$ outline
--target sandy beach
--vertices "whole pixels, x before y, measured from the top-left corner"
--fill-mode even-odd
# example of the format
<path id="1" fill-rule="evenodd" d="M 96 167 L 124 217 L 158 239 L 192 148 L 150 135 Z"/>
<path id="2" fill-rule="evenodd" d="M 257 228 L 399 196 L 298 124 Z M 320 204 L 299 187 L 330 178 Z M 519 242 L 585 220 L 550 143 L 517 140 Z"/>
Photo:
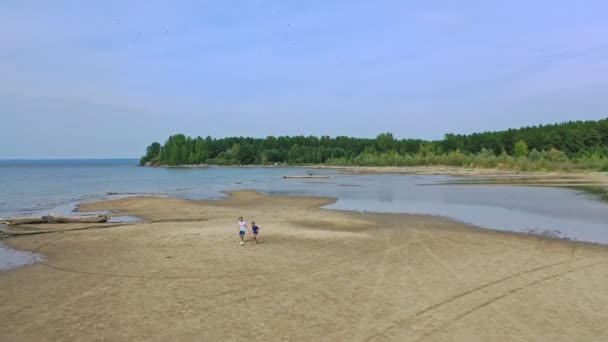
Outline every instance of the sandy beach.
<path id="1" fill-rule="evenodd" d="M 426 216 L 345 212 L 319 209 L 334 199 L 320 198 L 267 196 L 248 191 L 240 191 L 221 201 L 192 201 L 179 199 L 144 197 L 83 204 L 81 211 L 116 210 L 143 218 L 144 222 L 122 225 L 94 225 L 93 230 L 84 225 L 53 225 L 52 229 L 65 231 L 14 237 L 6 241 L 14 247 L 46 254 L 48 261 L 0 274 L 0 337 L 1 341 L 281 341 L 601 341 L 608 335 L 608 249 L 603 246 L 479 229 L 446 219 Z M 260 244 L 239 246 L 236 225 L 238 215 L 261 226 Z"/>
<path id="2" fill-rule="evenodd" d="M 447 166 L 416 166 L 406 167 L 388 166 L 382 167 L 372 166 L 368 167 L 364 166 L 331 166 L 317 165 L 312 168 L 322 170 L 334 170 L 349 173 L 376 174 L 400 174 L 423 175 L 446 175 L 467 178 L 472 178 L 491 181 L 508 181 L 509 185 L 558 186 L 579 186 L 584 185 L 593 186 L 608 187 L 608 172 L 599 172 L 591 171 L 587 172 L 575 171 L 571 172 L 559 171 L 550 172 L 536 171 L 521 171 L 504 169 L 488 168 L 471 168 Z"/>

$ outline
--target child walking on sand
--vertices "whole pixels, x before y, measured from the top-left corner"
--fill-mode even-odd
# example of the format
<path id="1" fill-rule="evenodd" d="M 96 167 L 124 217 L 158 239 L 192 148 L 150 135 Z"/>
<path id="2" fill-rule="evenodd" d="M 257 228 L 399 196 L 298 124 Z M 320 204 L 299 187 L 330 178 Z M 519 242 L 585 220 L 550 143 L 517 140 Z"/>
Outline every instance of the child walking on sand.
<path id="1" fill-rule="evenodd" d="M 248 226 L 246 222 L 243 219 L 243 217 L 239 217 L 238 228 L 239 228 L 240 244 L 242 246 L 244 246 L 244 239 L 245 235 L 248 230 Z"/>
<path id="2" fill-rule="evenodd" d="M 252 231 L 253 235 L 251 240 L 251 244 L 253 245 L 255 240 L 256 245 L 257 244 L 259 244 L 259 242 L 257 239 L 257 238 L 259 231 L 260 228 L 255 224 L 255 221 L 252 221 Z"/>

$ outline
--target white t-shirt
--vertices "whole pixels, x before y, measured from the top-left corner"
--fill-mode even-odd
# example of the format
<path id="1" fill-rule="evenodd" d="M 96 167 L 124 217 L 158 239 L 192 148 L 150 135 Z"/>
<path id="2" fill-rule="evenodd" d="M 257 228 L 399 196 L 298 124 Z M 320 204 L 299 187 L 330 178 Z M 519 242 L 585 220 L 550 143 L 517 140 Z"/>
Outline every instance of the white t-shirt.
<path id="1" fill-rule="evenodd" d="M 239 221 L 239 224 L 238 222 L 240 229 L 240 231 L 247 231 L 247 223 L 244 221 Z"/>

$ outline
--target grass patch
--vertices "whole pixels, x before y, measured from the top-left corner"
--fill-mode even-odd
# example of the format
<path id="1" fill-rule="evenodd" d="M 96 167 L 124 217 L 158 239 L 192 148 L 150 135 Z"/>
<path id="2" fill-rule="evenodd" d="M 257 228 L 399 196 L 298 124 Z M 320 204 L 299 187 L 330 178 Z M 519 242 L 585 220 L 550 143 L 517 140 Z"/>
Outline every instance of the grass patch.
<path id="1" fill-rule="evenodd" d="M 597 198 L 602 201 L 608 202 L 608 189 L 604 187 L 594 186 L 575 186 L 571 188 L 573 188 L 579 191 L 593 196 Z"/>

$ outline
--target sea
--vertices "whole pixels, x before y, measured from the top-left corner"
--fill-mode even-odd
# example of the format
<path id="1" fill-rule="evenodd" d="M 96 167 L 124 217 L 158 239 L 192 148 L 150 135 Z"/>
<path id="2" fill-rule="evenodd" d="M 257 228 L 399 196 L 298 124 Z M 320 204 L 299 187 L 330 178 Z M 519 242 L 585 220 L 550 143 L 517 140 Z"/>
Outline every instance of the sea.
<path id="1" fill-rule="evenodd" d="M 591 195 L 563 188 L 458 184 L 459 177 L 382 174 L 375 175 L 341 173 L 334 170 L 297 167 L 224 167 L 189 168 L 140 167 L 136 159 L 108 159 L 104 160 L 0 160 L 0 218 L 20 216 L 40 216 L 50 213 L 67 215 L 73 212 L 79 203 L 132 196 L 161 196 L 191 199 L 221 199 L 227 196 L 226 191 L 248 189 L 270 194 L 334 197 L 338 200 L 326 209 L 435 215 L 449 218 L 483 228 L 541 235 L 608 245 L 608 203 L 600 201 Z M 0 271 L 37 261 L 44 257 L 29 252 L 12 250 L 0 243 Z M 282 178 L 286 176 L 300 176 L 309 174 L 325 176 L 329 178 L 299 179 Z"/>

